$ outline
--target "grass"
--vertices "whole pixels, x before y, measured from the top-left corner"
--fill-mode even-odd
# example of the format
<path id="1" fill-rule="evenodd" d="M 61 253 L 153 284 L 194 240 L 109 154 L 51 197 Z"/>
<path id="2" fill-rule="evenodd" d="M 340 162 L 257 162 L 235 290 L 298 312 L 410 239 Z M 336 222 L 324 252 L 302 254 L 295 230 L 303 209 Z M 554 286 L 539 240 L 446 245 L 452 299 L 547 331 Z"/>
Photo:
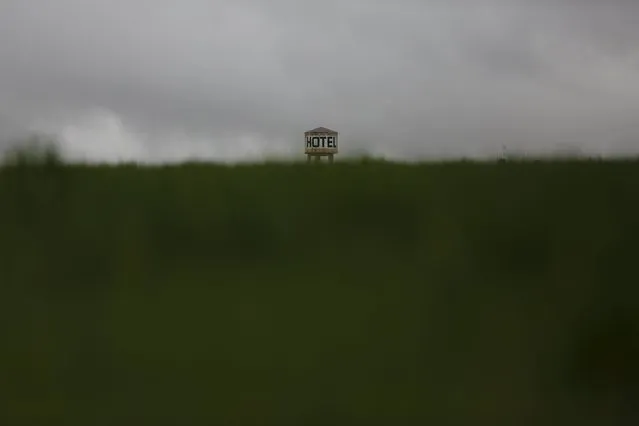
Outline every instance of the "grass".
<path id="1" fill-rule="evenodd" d="M 403 165 L 375 161 L 338 163 L 330 167 L 286 164 L 227 166 L 200 164 L 149 167 L 64 165 L 51 156 L 44 163 L 16 162 L 0 169 L 0 331 L 4 337 L 0 358 L 0 423 L 10 425 L 212 424 L 217 425 L 465 425 L 616 424 L 637 387 L 638 272 L 636 258 L 639 227 L 639 163 L 632 161 L 578 161 L 485 163 L 461 162 Z"/>

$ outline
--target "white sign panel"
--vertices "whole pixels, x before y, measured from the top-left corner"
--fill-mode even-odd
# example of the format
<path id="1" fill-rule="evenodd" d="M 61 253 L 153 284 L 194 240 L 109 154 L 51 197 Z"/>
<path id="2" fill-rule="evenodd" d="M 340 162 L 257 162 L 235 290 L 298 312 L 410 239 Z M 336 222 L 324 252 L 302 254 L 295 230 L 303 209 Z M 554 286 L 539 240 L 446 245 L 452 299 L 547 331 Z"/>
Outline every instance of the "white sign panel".
<path id="1" fill-rule="evenodd" d="M 338 152 L 338 138 L 337 134 L 328 134 L 315 133 L 311 134 L 307 134 L 305 137 L 305 153 L 308 154 L 318 153 L 327 154 L 334 154 Z"/>

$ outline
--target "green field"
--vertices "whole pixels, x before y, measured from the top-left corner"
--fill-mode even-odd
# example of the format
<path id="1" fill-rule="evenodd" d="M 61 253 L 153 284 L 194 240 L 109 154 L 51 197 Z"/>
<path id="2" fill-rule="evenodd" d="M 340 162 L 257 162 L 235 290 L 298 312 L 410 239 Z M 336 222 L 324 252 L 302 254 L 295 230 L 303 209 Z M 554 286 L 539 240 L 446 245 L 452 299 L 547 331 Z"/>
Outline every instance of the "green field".
<path id="1" fill-rule="evenodd" d="M 639 249 L 639 161 L 512 162 L 501 164 L 463 162 L 408 165 L 369 161 L 320 166 L 300 164 L 225 166 L 194 164 L 161 167 L 58 165 L 3 167 L 0 176 L 0 425 L 326 425 L 518 425 L 617 424 L 638 384 Z"/>

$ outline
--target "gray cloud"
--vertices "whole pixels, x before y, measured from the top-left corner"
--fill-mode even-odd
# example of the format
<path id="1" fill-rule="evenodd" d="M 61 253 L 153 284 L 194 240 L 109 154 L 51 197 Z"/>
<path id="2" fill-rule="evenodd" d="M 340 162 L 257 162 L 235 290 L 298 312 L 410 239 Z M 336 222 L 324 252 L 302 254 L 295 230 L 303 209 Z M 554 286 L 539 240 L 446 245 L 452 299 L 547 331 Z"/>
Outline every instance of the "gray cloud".
<path id="1" fill-rule="evenodd" d="M 95 159 L 179 159 L 196 156 L 223 159 L 250 159 L 266 155 L 300 155 L 303 131 L 321 124 L 341 131 L 341 148 L 401 158 L 447 155 L 495 155 L 503 145 L 525 152 L 551 151 L 568 145 L 594 153 L 639 152 L 639 130 L 634 126 L 639 109 L 639 2 L 628 0 L 397 0 L 392 2 L 379 0 L 218 0 L 170 0 L 3 0 L 0 4 L 0 138 L 8 139 L 23 131 L 40 130 L 58 135 L 68 153 Z"/>

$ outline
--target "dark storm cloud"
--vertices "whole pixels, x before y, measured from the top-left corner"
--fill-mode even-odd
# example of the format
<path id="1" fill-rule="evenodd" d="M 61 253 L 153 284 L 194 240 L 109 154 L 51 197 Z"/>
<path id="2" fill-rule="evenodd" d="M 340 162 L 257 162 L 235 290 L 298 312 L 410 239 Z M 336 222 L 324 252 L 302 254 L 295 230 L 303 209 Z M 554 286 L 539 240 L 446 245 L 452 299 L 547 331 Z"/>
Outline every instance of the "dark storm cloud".
<path id="1" fill-rule="evenodd" d="M 70 149 L 94 157 L 148 157 L 179 158 L 191 155 L 231 158 L 252 157 L 266 153 L 290 154 L 301 149 L 301 132 L 319 124 L 341 131 L 343 148 L 399 157 L 495 154 L 503 145 L 528 152 L 551 150 L 567 144 L 598 153 L 638 150 L 639 132 L 634 125 L 639 109 L 639 2 L 628 0 L 491 0 L 453 1 L 399 0 L 327 0 L 320 2 L 297 0 L 226 0 L 222 1 L 116 0 L 2 0 L 0 10 L 0 136 L 14 135 L 19 128 L 55 132 Z"/>

